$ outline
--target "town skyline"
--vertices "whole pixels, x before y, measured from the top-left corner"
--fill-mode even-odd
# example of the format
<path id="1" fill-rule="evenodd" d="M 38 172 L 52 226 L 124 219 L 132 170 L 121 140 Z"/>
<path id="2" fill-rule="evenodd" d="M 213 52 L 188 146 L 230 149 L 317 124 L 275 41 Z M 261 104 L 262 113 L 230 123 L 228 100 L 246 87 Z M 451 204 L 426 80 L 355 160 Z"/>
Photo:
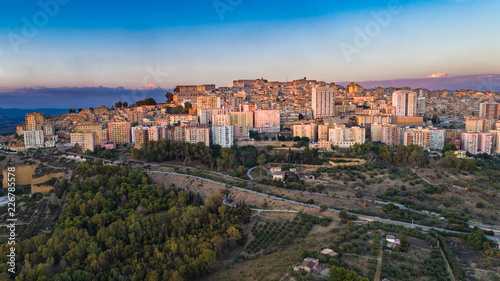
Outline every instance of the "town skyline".
<path id="1" fill-rule="evenodd" d="M 499 42 L 492 36 L 481 36 L 486 30 L 496 30 L 499 26 L 494 13 L 500 8 L 500 4 L 488 1 L 356 1 L 352 3 L 326 2 L 302 3 L 298 1 L 279 1 L 263 4 L 257 1 L 221 1 L 188 3 L 150 1 L 132 9 L 112 0 L 98 11 L 93 9 L 93 2 L 77 3 L 73 1 L 48 1 L 43 5 L 18 1 L 2 1 L 10 13 L 0 20 L 0 35 L 5 38 L 0 44 L 0 89 L 17 89 L 35 87 L 121 87 L 132 89 L 144 87 L 144 81 L 151 72 L 161 73 L 160 79 L 147 81 L 166 89 L 178 84 L 214 83 L 222 86 L 234 79 L 252 79 L 262 77 L 274 81 L 286 81 L 306 76 L 325 81 L 377 81 L 391 79 L 425 78 L 433 74 L 446 73 L 453 76 L 500 73 L 497 64 Z"/>
<path id="2" fill-rule="evenodd" d="M 88 87 L 62 87 L 58 88 L 44 87 L 21 88 L 9 90 L 0 88 L 0 96 L 3 102 L 1 108 L 7 109 L 18 108 L 28 109 L 33 108 L 54 108 L 91 107 L 103 104 L 113 104 L 118 101 L 126 101 L 130 103 L 148 97 L 161 101 L 166 92 L 173 92 L 175 86 L 181 85 L 214 84 L 218 87 L 231 87 L 236 78 L 226 85 L 219 85 L 211 82 L 205 83 L 177 84 L 169 88 L 164 88 L 155 83 L 150 83 L 139 88 L 109 87 L 104 86 Z M 344 81 L 340 82 L 324 81 L 345 87 L 350 83 L 355 82 L 367 89 L 373 89 L 378 87 L 389 88 L 410 88 L 417 89 L 422 88 L 435 91 L 445 90 L 458 91 L 463 89 L 492 92 L 500 92 L 500 75 L 494 74 L 471 75 L 453 76 L 447 73 L 435 73 L 423 78 L 409 79 L 398 79 L 374 81 Z M 264 77 L 252 79 L 263 79 L 273 82 L 285 83 L 304 78 L 316 79 L 312 77 L 300 77 L 283 81 L 277 81 Z M 152 79 L 160 77 L 153 71 L 146 77 Z"/>

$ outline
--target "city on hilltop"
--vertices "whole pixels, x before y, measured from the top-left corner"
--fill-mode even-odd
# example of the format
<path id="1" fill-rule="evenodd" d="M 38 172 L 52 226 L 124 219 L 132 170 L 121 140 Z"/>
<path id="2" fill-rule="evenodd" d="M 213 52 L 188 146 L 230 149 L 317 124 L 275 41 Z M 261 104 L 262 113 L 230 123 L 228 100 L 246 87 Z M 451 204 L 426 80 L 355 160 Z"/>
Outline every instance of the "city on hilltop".
<path id="1" fill-rule="evenodd" d="M 500 281 L 500 58 L 499 19 L 500 1 L 474 0 L 249 1 L 245 0 L 177 1 L 85 1 L 51 0 L 24 1 L 0 0 L 0 114 L 0 280 L 31 281 Z"/>
<path id="2" fill-rule="evenodd" d="M 68 113 L 50 116 L 37 112 L 26 114 L 24 124 L 17 126 L 16 134 L 6 134 L 0 137 L 2 184 L 8 188 L 14 174 L 24 209 L 22 219 L 31 225 L 21 233 L 23 240 L 45 232 L 63 237 L 52 225 L 65 229 L 77 225 L 94 233 L 90 240 L 107 250 L 115 244 L 99 240 L 100 235 L 112 235 L 114 223 L 131 223 L 132 215 L 119 220 L 108 216 L 126 209 L 143 217 L 164 212 L 174 228 L 160 230 L 161 224 L 151 221 L 153 233 L 178 244 L 155 246 L 156 258 L 168 253 L 171 262 L 158 266 L 167 280 L 189 280 L 212 273 L 212 280 L 232 280 L 233 275 L 256 276 L 262 280 L 283 276 L 297 280 L 354 280 L 435 280 L 461 280 L 472 273 L 481 278 L 494 276 L 492 256 L 500 256 L 498 196 L 500 159 L 500 96 L 498 92 L 461 89 L 456 91 L 381 87 L 366 89 L 354 82 L 344 86 L 304 78 L 288 82 L 271 82 L 263 79 L 235 80 L 232 87 L 217 87 L 213 84 L 176 86 L 161 102 L 151 98 L 89 108 L 70 108 Z M 176 221 L 180 217 L 185 225 L 194 223 L 176 212 L 169 201 L 196 217 L 194 227 L 201 239 L 211 239 L 208 252 L 201 251 L 200 244 L 187 245 L 184 236 L 189 235 Z M 191 260 L 176 260 L 179 245 L 198 249 L 183 255 L 207 259 L 205 269 L 196 272 L 182 270 L 183 266 L 197 266 Z M 222 226 L 223 231 L 207 230 L 200 224 L 211 211 L 213 225 L 228 212 L 233 218 Z M 79 260 L 61 251 L 58 266 Z M 110 277 L 85 266 L 85 272 L 102 280 Z M 138 255 L 144 256 L 151 245 L 144 239 Z M 464 259 L 463 255 L 476 256 L 482 264 L 472 265 L 475 259 Z M 57 269 L 44 271 L 46 276 L 57 276 Z M 46 202 L 49 212 L 43 211 L 44 207 L 31 202 Z M 138 270 L 139 276 L 149 276 L 146 270 Z M 261 260 L 270 263 L 266 266 L 254 264 Z M 261 273 L 253 273 L 255 268 L 267 268 Z M 214 270 L 218 264 L 225 264 L 225 269 Z M 37 271 L 22 265 L 22 271 Z M 298 246 L 302 254 L 291 254 Z M 278 262 L 281 253 L 289 258 Z M 133 242 L 126 237 L 123 246 Z"/>
<path id="3" fill-rule="evenodd" d="M 8 141 L 1 147 L 14 151 L 25 151 L 32 148 L 56 147 L 66 149 L 77 146 L 81 153 L 93 152 L 97 149 L 113 149 L 120 145 L 140 148 L 144 143 L 161 139 L 225 147 L 255 145 L 255 141 L 269 141 L 272 146 L 293 146 L 298 139 L 305 139 L 310 148 L 316 148 L 322 151 L 330 151 L 368 142 L 385 144 L 394 147 L 400 145 L 419 145 L 430 152 L 439 153 L 447 144 L 454 145 L 458 159 L 471 155 L 500 153 L 500 106 L 498 93 L 469 90 L 447 91 L 401 88 L 384 88 L 366 89 L 353 82 L 346 87 L 305 78 L 288 82 L 270 82 L 264 79 L 233 81 L 233 87 L 218 87 L 214 85 L 182 85 L 175 87 L 173 93 L 166 93 L 166 102 L 158 102 L 150 98 L 129 104 L 125 101 L 111 105 L 85 109 L 72 109 L 69 113 L 47 118 L 43 114 L 36 112 L 26 115 L 26 123 L 17 127 L 16 138 Z"/>

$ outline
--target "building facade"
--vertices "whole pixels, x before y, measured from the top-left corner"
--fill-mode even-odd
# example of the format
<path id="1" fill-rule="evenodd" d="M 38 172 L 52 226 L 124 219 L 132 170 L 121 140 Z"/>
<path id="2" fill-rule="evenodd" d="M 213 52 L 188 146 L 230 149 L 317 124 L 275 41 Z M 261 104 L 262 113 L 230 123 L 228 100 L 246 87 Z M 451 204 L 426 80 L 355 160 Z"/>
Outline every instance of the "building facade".
<path id="1" fill-rule="evenodd" d="M 299 138 L 306 137 L 310 139 L 310 140 L 316 142 L 317 140 L 318 130 L 318 126 L 315 122 L 310 124 L 297 124 L 292 126 L 293 133 L 293 137 L 301 137 Z"/>
<path id="2" fill-rule="evenodd" d="M 311 106 L 314 119 L 318 118 L 331 117 L 335 116 L 335 88 L 331 87 L 314 87 L 312 90 L 312 95 Z"/>
<path id="3" fill-rule="evenodd" d="M 263 133 L 275 133 L 280 132 L 280 110 L 256 110 L 254 113 L 254 128 Z"/>
<path id="4" fill-rule="evenodd" d="M 408 117 L 416 116 L 417 112 L 417 93 L 412 91 L 406 90 L 401 90 L 399 91 L 395 91 L 392 96 L 392 104 L 395 109 L 395 116 L 410 116 Z"/>
<path id="5" fill-rule="evenodd" d="M 500 119 L 500 103 L 481 103 L 479 106 L 479 117 L 481 118 L 496 119 Z"/>
<path id="6" fill-rule="evenodd" d="M 222 147 L 230 147 L 234 144 L 234 140 L 235 136 L 234 127 L 230 126 L 213 126 L 212 129 L 212 143 L 215 145 L 219 145 Z"/>
<path id="7" fill-rule="evenodd" d="M 29 149 L 30 148 L 40 148 L 44 147 L 44 135 L 43 130 L 26 130 L 28 131 L 24 131 L 24 139 L 25 147 Z"/>
<path id="8" fill-rule="evenodd" d="M 131 135 L 130 122 L 124 121 L 122 122 L 108 122 L 108 126 L 109 140 L 114 140 L 118 144 L 126 144 L 131 143 Z"/>

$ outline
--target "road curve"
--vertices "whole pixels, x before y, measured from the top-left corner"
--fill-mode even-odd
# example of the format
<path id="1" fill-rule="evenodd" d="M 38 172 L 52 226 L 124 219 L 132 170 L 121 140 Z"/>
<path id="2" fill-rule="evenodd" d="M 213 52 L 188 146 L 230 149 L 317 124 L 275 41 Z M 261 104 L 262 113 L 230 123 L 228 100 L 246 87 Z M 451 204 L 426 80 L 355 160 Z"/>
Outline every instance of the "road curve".
<path id="1" fill-rule="evenodd" d="M 238 190 L 245 192 L 272 199 L 286 202 L 297 205 L 316 209 L 321 210 L 321 208 L 316 205 L 303 203 L 266 194 L 247 189 L 229 185 L 219 182 L 201 177 L 172 172 L 152 171 L 147 171 L 150 173 L 173 175 L 186 177 L 193 178 L 212 183 L 226 186 L 233 189 Z M 443 232 L 458 234 L 467 234 L 467 233 L 451 230 L 440 228 L 436 228 L 422 225 L 414 224 L 376 217 L 353 213 L 351 211 L 346 213 L 350 215 L 354 215 L 361 219 L 369 221 L 377 221 L 385 223 L 401 225 L 405 227 L 413 227 L 420 228 L 427 231 L 431 229 L 434 229 L 438 231 Z M 334 209 L 328 208 L 323 211 L 339 213 L 341 211 Z M 497 240 L 492 236 L 486 236 L 492 240 Z"/>

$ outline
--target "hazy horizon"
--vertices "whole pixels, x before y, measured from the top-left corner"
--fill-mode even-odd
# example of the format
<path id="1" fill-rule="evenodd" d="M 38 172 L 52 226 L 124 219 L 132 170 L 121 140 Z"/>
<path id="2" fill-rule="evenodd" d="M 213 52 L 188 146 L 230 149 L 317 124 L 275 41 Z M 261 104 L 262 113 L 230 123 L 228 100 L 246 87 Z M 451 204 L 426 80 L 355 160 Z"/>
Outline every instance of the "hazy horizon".
<path id="1" fill-rule="evenodd" d="M 1 1 L 8 13 L 0 21 L 0 35 L 6 39 L 0 42 L 0 89 L 14 89 L 36 87 L 122 87 L 130 89 L 141 88 L 153 82 L 168 90 L 178 84 L 199 84 L 214 83 L 219 86 L 226 85 L 235 79 L 264 77 L 273 81 L 284 81 L 307 77 L 327 81 L 372 81 L 398 79 L 420 79 L 438 73 L 447 73 L 452 76 L 469 75 L 481 73 L 500 73 L 497 62 L 500 55 L 496 51 L 500 43 L 494 36 L 482 36 L 481 30 L 494 30 L 500 26 L 496 16 L 500 3 L 488 1 L 426 1 L 329 1 L 304 2 L 300 1 L 211 1 L 199 0 L 192 2 L 164 1 L 160 2 L 148 0 L 138 5 L 124 5 L 119 1 L 94 2 L 60 1 L 58 6 L 46 7 L 30 1 Z"/>

